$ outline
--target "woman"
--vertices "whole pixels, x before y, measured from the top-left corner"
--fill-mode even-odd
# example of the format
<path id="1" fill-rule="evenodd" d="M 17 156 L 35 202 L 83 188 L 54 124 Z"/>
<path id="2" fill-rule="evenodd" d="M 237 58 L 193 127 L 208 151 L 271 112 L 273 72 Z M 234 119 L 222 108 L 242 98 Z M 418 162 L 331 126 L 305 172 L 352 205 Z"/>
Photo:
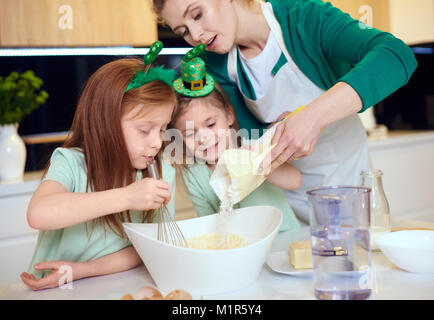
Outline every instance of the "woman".
<path id="1" fill-rule="evenodd" d="M 154 0 L 154 9 L 169 27 L 193 46 L 204 43 L 208 51 L 204 56 L 208 70 L 222 86 L 234 105 L 240 128 L 251 129 L 264 128 L 294 111 L 299 110 L 278 127 L 272 143 L 278 143 L 271 154 L 272 170 L 286 161 L 292 161 L 303 175 L 303 184 L 299 190 L 285 192 L 298 217 L 308 222 L 306 190 L 315 186 L 332 185 L 358 185 L 360 171 L 370 167 L 366 133 L 357 114 L 374 105 L 407 83 L 417 64 L 412 51 L 400 40 L 387 33 L 371 28 L 352 18 L 330 4 L 317 0 L 271 0 L 266 3 L 246 0 Z"/>

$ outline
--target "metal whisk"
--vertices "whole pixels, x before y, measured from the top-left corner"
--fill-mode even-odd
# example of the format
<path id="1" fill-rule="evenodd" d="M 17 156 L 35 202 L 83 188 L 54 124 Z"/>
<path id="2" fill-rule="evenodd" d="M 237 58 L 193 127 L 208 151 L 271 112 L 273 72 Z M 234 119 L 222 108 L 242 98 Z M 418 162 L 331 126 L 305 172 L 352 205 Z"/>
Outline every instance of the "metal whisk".
<path id="1" fill-rule="evenodd" d="M 177 246 L 188 247 L 187 242 L 181 230 L 172 216 L 167 209 L 168 208 L 164 205 L 157 211 L 158 221 L 158 231 L 157 236 L 158 240 L 164 242 Z M 153 159 L 151 163 L 149 163 L 147 167 L 149 176 L 155 179 L 160 179 L 156 161 Z"/>

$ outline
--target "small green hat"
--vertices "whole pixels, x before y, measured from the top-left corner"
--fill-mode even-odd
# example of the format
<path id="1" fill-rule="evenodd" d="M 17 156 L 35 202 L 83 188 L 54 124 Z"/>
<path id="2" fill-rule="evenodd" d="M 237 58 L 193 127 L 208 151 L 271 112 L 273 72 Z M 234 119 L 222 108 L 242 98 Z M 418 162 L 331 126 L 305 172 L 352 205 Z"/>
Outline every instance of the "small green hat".
<path id="1" fill-rule="evenodd" d="M 176 92 L 183 95 L 191 97 L 199 97 L 206 96 L 214 90 L 215 84 L 213 77 L 205 72 L 205 62 L 197 56 L 205 50 L 205 46 L 201 44 L 188 52 L 181 63 L 181 77 L 177 79 L 173 82 L 173 86 Z"/>

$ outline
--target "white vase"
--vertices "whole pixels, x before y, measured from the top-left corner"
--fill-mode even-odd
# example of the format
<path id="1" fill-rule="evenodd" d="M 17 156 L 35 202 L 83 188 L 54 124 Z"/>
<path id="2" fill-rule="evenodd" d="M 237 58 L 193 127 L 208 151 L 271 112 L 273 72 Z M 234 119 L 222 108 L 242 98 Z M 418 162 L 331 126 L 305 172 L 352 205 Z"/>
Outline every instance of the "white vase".
<path id="1" fill-rule="evenodd" d="M 26 150 L 24 142 L 18 134 L 17 130 L 18 128 L 18 123 L 14 123 L 16 124 L 0 125 L 0 181 L 19 180 L 23 178 L 26 158 Z"/>

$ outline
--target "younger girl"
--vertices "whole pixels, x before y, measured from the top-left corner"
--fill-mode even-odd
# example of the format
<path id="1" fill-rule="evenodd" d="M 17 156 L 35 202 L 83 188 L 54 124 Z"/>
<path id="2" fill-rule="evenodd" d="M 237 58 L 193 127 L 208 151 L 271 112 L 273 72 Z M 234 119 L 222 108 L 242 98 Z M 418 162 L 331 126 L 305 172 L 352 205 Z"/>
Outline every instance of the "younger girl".
<path id="1" fill-rule="evenodd" d="M 214 80 L 210 75 L 205 73 L 205 66 L 203 60 L 199 58 L 194 58 L 189 61 L 183 61 L 181 65 L 182 77 L 174 81 L 174 87 L 178 94 L 178 107 L 170 125 L 181 133 L 187 153 L 193 156 L 196 161 L 194 164 L 188 164 L 185 158 L 181 166 L 176 166 L 183 176 L 191 200 L 199 216 L 219 212 L 220 200 L 210 185 L 209 181 L 220 156 L 227 149 L 241 146 L 227 133 L 232 129 L 236 129 L 234 112 L 229 100 Z M 268 205 L 277 207 L 283 212 L 283 220 L 280 230 L 285 230 L 298 228 L 299 224 L 281 189 L 293 190 L 300 187 L 302 180 L 300 172 L 290 164 L 286 163 L 273 172 L 258 188 L 233 207 L 236 208 L 261 205 Z"/>
<path id="2" fill-rule="evenodd" d="M 79 101 L 71 129 L 71 135 L 62 147 L 55 149 L 42 182 L 35 192 L 29 205 L 27 215 L 29 225 L 33 228 L 40 230 L 37 245 L 28 273 L 22 273 L 21 277 L 24 283 L 34 290 L 59 286 L 59 279 L 64 275 L 57 271 L 72 270 L 72 280 L 92 276 L 120 272 L 137 266 L 141 261 L 128 239 L 122 227 L 122 222 L 151 222 L 154 210 L 165 204 L 173 214 L 174 210 L 170 189 L 174 186 L 175 171 L 172 167 L 159 161 L 162 136 L 168 125 L 176 105 L 176 95 L 171 85 L 175 75 L 174 71 L 161 68 L 151 68 L 146 74 L 144 62 L 136 59 L 122 59 L 104 65 L 89 79 Z M 157 158 L 162 176 L 162 181 L 147 177 L 146 166 L 152 158 Z"/>

